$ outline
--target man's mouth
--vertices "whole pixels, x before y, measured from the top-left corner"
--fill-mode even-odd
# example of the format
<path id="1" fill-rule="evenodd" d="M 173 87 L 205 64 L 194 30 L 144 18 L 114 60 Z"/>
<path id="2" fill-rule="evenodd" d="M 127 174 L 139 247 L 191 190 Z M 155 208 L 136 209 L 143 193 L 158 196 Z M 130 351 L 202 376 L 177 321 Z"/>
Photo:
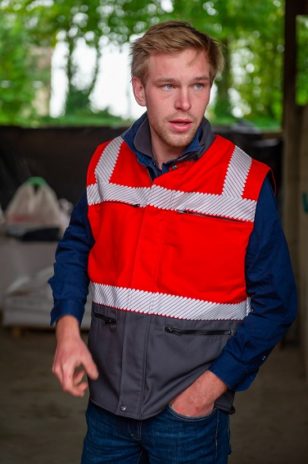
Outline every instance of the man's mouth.
<path id="1" fill-rule="evenodd" d="M 189 119 L 179 118 L 171 120 L 170 119 L 169 123 L 173 129 L 174 130 L 177 132 L 184 132 L 190 128 L 192 123 L 193 122 Z"/>

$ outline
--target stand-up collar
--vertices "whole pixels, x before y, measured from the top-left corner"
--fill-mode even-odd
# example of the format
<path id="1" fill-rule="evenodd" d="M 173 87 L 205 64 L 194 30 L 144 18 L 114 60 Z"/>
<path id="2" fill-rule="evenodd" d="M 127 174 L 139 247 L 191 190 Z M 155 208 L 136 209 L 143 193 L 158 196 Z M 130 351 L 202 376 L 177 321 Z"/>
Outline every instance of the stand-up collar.
<path id="1" fill-rule="evenodd" d="M 151 141 L 151 136 L 147 113 L 144 113 L 129 129 L 124 132 L 123 137 L 133 151 L 147 156 L 154 159 Z M 214 140 L 214 136 L 209 121 L 204 117 L 191 143 L 184 149 L 182 154 L 175 160 L 165 164 L 190 159 L 198 159 L 209 147 Z"/>

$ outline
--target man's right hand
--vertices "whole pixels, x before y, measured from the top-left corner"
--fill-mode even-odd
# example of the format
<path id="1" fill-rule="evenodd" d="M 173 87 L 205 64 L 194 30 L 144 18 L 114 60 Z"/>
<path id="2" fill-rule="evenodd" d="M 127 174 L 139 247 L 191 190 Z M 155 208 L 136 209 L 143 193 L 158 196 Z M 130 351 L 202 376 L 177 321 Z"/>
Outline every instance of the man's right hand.
<path id="1" fill-rule="evenodd" d="M 72 316 L 64 316 L 57 322 L 56 331 L 57 345 L 52 368 L 52 372 L 58 379 L 64 391 L 69 393 L 74 396 L 79 397 L 83 396 L 88 386 L 87 380 L 83 378 L 87 375 L 94 380 L 98 378 L 99 374 L 97 368 L 89 351 L 86 345 L 83 341 L 80 335 L 79 325 L 77 319 Z"/>

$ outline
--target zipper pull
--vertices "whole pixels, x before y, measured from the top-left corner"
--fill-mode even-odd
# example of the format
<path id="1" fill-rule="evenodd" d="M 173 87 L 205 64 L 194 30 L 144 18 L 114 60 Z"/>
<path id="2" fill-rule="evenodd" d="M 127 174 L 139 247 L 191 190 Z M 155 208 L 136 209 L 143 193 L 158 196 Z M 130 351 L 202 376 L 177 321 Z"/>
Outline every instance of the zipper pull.
<path id="1" fill-rule="evenodd" d="M 174 331 L 174 329 L 172 327 L 168 326 L 166 326 L 165 329 L 166 332 L 169 333 L 173 333 Z"/>

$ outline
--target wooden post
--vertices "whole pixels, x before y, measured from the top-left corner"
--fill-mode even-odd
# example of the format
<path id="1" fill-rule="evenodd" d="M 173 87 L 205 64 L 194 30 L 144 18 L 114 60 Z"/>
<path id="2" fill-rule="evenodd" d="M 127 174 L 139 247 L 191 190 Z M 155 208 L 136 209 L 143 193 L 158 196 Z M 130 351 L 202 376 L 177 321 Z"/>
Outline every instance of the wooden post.
<path id="1" fill-rule="evenodd" d="M 284 147 L 283 160 L 283 221 L 292 259 L 298 287 L 299 301 L 299 315 L 297 326 L 307 379 L 308 381 L 308 247 L 307 243 L 308 229 L 308 217 L 303 208 L 303 195 L 308 189 L 308 177 L 304 172 L 308 168 L 307 153 L 307 141 L 308 112 L 307 108 L 299 107 L 296 102 L 297 54 L 296 25 L 297 15 L 308 14 L 308 0 L 286 0 L 285 9 L 285 46 L 284 69 L 284 95 L 283 128 Z"/>

